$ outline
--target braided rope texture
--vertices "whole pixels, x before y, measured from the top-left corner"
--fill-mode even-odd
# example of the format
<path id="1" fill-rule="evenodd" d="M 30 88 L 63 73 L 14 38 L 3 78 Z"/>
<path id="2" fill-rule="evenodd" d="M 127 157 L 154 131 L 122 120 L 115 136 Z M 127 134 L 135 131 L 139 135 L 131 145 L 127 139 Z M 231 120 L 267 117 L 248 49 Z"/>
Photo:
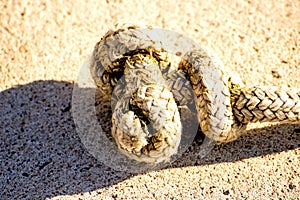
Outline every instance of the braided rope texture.
<path id="1" fill-rule="evenodd" d="M 103 123 L 105 131 L 110 131 L 121 152 L 129 157 L 139 161 L 154 163 L 168 161 L 170 157 L 178 152 L 178 147 L 181 140 L 183 121 L 192 121 L 195 112 L 202 131 L 206 136 L 219 143 L 233 141 L 243 133 L 248 123 L 253 122 L 277 122 L 300 123 L 300 92 L 296 89 L 281 90 L 277 87 L 243 87 L 241 83 L 236 81 L 226 72 L 222 63 L 202 49 L 196 49 L 187 53 L 182 57 L 169 53 L 158 39 L 154 38 L 150 32 L 153 27 L 143 27 L 132 25 L 127 25 L 108 32 L 96 45 L 93 53 L 94 63 L 91 67 L 91 73 L 98 89 L 97 101 L 101 104 L 100 112 L 108 118 Z M 195 103 L 195 110 L 191 109 Z"/>
<path id="2" fill-rule="evenodd" d="M 300 90 L 295 88 L 289 89 L 284 89 L 276 87 L 269 87 L 257 86 L 250 88 L 243 88 L 239 90 L 238 95 L 231 95 L 234 97 L 233 110 L 234 115 L 239 122 L 245 124 L 252 122 L 270 122 L 293 123 L 299 123 L 300 119 Z"/>

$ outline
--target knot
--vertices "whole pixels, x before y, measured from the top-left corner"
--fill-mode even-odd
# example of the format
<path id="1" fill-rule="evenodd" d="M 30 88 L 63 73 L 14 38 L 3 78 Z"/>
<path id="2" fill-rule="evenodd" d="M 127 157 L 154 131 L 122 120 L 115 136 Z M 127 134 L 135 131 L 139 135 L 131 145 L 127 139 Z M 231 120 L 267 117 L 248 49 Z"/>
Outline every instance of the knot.
<path id="1" fill-rule="evenodd" d="M 278 92 L 261 87 L 251 88 L 244 87 L 225 72 L 225 68 L 219 60 L 191 42 L 187 43 L 181 42 L 180 37 L 172 38 L 163 42 L 162 38 L 167 37 L 168 32 L 154 30 L 150 27 L 142 27 L 129 25 L 109 31 L 96 45 L 93 54 L 94 63 L 91 67 L 91 73 L 100 93 L 100 102 L 111 102 L 111 107 L 107 106 L 102 108 L 101 113 L 112 113 L 111 119 L 107 119 L 107 127 L 122 153 L 135 160 L 150 163 L 168 162 L 172 156 L 178 153 L 182 139 L 182 132 L 189 123 L 193 122 L 196 117 L 203 133 L 211 139 L 219 143 L 235 140 L 246 128 L 246 123 L 261 121 L 272 121 L 281 120 L 289 122 L 300 122 L 300 113 L 299 92 Z M 182 51 L 173 52 L 169 50 L 174 46 Z"/>
<path id="2" fill-rule="evenodd" d="M 172 93 L 165 82 L 161 72 L 159 68 L 158 61 L 149 55 L 139 53 L 130 57 L 126 60 L 124 72 L 125 81 L 125 85 L 122 85 L 121 90 L 115 92 L 119 99 L 113 108 L 112 123 L 112 134 L 118 146 L 124 153 L 130 157 L 134 156 L 137 159 L 147 162 L 153 162 L 153 160 L 164 160 L 168 159 L 170 154 L 176 153 L 178 148 L 181 136 L 181 123 L 178 108 Z"/>

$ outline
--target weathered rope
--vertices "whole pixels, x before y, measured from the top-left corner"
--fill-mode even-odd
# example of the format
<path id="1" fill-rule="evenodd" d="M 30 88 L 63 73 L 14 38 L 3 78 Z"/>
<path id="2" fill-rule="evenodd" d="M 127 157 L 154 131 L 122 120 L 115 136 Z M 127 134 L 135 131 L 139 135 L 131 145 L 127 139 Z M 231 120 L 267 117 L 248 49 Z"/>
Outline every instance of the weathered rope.
<path id="1" fill-rule="evenodd" d="M 234 115 L 239 122 L 245 124 L 252 122 L 270 122 L 293 123 L 300 123 L 300 90 L 295 88 L 284 89 L 276 87 L 270 87 L 257 86 L 249 88 L 246 87 L 235 90 L 235 93 L 231 92 L 233 112 Z"/>
<path id="2" fill-rule="evenodd" d="M 176 153 L 180 142 L 182 127 L 181 118 L 188 119 L 189 115 L 184 113 L 182 108 L 190 106 L 195 99 L 198 119 L 201 129 L 206 136 L 218 142 L 228 142 L 236 139 L 250 122 L 279 122 L 300 123 L 300 93 L 298 89 L 282 90 L 276 87 L 244 87 L 240 84 L 235 82 L 224 70 L 221 64 L 213 57 L 201 49 L 197 49 L 186 53 L 182 58 L 170 54 L 152 35 L 147 32 L 152 27 L 125 26 L 108 32 L 95 47 L 93 55 L 94 63 L 91 67 L 91 74 L 101 94 L 101 102 L 112 101 L 112 108 L 106 106 L 101 112 L 112 112 L 112 119 L 106 119 L 113 121 L 107 125 L 112 125 L 111 129 L 113 138 L 121 151 L 130 157 L 139 161 L 150 162 L 159 162 L 167 160 Z M 123 74 L 125 79 L 121 80 Z M 122 82 L 121 87 L 118 82 Z"/>

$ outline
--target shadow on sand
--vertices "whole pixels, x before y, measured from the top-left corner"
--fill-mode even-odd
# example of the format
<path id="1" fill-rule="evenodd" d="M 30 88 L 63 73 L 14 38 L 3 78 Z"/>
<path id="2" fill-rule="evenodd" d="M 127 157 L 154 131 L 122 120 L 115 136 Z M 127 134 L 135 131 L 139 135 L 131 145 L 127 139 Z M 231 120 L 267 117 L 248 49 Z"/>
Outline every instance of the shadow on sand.
<path id="1" fill-rule="evenodd" d="M 117 172 L 100 163 L 89 154 L 82 144 L 76 132 L 71 112 L 71 103 L 73 84 L 68 82 L 46 81 L 37 81 L 29 84 L 13 87 L 0 93 L 0 169 L 0 199 L 41 199 L 54 197 L 59 195 L 76 194 L 91 191 L 112 185 L 125 180 L 134 175 L 126 172 Z M 201 137 L 196 137 L 194 143 L 182 157 L 172 164 L 171 168 L 190 166 L 208 165 L 214 163 L 233 162 L 248 158 L 261 156 L 295 149 L 300 147 L 300 125 L 276 125 L 265 128 L 252 130 L 246 135 L 233 142 L 217 146 L 202 160 L 197 159 L 196 155 L 200 145 Z"/>

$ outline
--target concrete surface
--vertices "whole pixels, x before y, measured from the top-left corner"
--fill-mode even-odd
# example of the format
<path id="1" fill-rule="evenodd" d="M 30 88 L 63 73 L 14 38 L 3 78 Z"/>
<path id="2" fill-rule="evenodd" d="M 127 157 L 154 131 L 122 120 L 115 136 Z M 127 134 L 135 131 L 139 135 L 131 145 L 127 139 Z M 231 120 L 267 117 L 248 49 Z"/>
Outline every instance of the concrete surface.
<path id="1" fill-rule="evenodd" d="M 117 172 L 101 164 L 86 151 L 76 133 L 71 113 L 71 98 L 73 85 L 80 67 L 102 35 L 117 22 L 136 22 L 143 21 L 152 25 L 180 32 L 194 39 L 203 46 L 215 52 L 230 70 L 238 74 L 246 85 L 280 85 L 290 87 L 300 87 L 300 1 L 294 0 L 262 1 L 218 0 L 208 1 L 183 1 L 176 3 L 172 1 L 78 1 L 51 1 L 1 0 L 0 5 L 0 183 L 0 199 L 231 199 L 299 199 L 300 191 L 300 125 L 254 124 L 248 134 L 233 142 L 215 147 L 209 155 L 202 160 L 197 160 L 195 156 L 198 146 L 196 141 L 183 157 L 166 169 L 135 175 L 124 172 Z"/>

